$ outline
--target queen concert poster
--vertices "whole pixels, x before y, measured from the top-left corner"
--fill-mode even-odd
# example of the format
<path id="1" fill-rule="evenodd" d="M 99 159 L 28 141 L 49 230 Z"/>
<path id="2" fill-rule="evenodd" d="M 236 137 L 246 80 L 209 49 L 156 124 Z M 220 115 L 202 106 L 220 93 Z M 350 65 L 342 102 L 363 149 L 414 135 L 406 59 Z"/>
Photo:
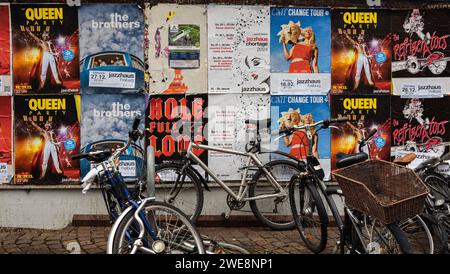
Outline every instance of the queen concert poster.
<path id="1" fill-rule="evenodd" d="M 336 161 L 341 155 L 362 152 L 366 153 L 372 159 L 390 160 L 390 149 L 391 139 L 390 131 L 391 127 L 390 114 L 390 96 L 382 95 L 356 95 L 349 97 L 345 95 L 335 95 L 331 97 L 331 118 L 347 117 L 351 121 L 344 123 L 340 123 L 332 124 L 337 128 L 331 128 L 331 168 L 333 171 L 336 167 Z M 367 144 L 362 144 L 358 141 L 368 139 Z"/>
<path id="2" fill-rule="evenodd" d="M 0 96 L 0 160 L 0 184 L 5 183 L 9 183 L 13 176 L 13 165 L 12 148 L 13 150 L 12 141 L 12 96 Z"/>
<path id="3" fill-rule="evenodd" d="M 71 160 L 71 155 L 80 153 L 80 95 L 30 95 L 28 96 L 15 96 L 14 101 L 14 140 L 15 148 L 14 152 L 15 172 L 15 184 L 67 184 L 79 182 L 79 160 Z"/>
<path id="4" fill-rule="evenodd" d="M 331 20 L 332 24 L 331 53 L 331 65 L 332 69 L 331 74 L 332 94 L 369 94 L 390 93 L 391 83 L 391 53 L 390 14 L 390 10 L 374 9 L 333 9 Z"/>
<path id="5" fill-rule="evenodd" d="M 79 93 L 79 76 L 78 15 L 76 7 L 72 7 L 62 4 L 12 4 L 11 9 L 13 68 L 14 94 L 32 94 Z"/>

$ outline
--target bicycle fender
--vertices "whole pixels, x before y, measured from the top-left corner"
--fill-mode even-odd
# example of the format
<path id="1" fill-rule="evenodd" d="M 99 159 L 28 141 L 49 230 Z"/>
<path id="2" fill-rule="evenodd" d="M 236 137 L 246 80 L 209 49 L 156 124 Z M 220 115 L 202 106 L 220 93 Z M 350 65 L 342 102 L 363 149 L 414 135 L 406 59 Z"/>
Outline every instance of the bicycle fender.
<path id="1" fill-rule="evenodd" d="M 109 254 L 113 254 L 113 247 L 114 237 L 117 231 L 119 225 L 123 220 L 123 219 L 127 214 L 127 213 L 133 209 L 133 208 L 134 207 L 130 206 L 121 213 L 119 217 L 114 223 L 109 234 L 107 244 L 107 248 L 106 253 Z"/>

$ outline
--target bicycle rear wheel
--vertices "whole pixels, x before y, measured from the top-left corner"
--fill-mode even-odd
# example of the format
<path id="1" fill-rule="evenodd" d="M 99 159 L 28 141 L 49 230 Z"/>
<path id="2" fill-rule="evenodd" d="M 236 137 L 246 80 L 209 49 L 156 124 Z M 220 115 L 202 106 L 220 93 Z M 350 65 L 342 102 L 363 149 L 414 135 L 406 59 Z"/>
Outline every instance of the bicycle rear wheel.
<path id="1" fill-rule="evenodd" d="M 418 215 L 415 216 L 404 221 L 399 223 L 400 228 L 404 231 L 411 245 L 412 253 L 417 254 L 433 254 L 435 249 L 434 244 L 433 238 L 429 228 L 422 218 Z"/>

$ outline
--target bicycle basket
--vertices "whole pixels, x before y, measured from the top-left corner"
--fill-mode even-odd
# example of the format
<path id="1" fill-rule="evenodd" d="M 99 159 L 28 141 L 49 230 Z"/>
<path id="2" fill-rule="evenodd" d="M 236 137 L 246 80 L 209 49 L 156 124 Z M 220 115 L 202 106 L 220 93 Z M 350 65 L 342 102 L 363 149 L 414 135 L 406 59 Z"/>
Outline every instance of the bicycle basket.
<path id="1" fill-rule="evenodd" d="M 376 218 L 383 223 L 388 224 L 403 220 L 416 215 L 423 211 L 424 203 L 429 190 L 417 175 L 411 169 L 385 161 L 379 160 L 371 160 L 356 164 L 334 171 L 333 175 L 341 187 L 345 198 L 345 203 L 350 207 Z"/>

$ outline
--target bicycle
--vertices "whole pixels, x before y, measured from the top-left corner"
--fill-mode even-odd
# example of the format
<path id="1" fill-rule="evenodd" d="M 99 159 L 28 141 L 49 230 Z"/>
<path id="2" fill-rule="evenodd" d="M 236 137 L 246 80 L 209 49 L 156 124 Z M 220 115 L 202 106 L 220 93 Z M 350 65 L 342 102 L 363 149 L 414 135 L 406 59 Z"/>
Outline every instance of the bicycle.
<path id="1" fill-rule="evenodd" d="M 107 254 L 124 253 L 146 253 L 150 254 L 163 253 L 184 253 L 188 251 L 194 253 L 205 253 L 201 237 L 196 229 L 185 215 L 178 209 L 168 204 L 155 201 L 153 197 L 144 198 L 141 194 L 142 186 L 132 191 L 128 188 L 119 170 L 119 156 L 133 143 L 143 138 L 143 134 L 137 129 L 140 122 L 140 116 L 137 116 L 134 121 L 126 145 L 114 150 L 101 150 L 73 155 L 71 159 L 87 159 L 96 165 L 82 179 L 83 194 L 87 193 L 94 183 L 98 182 L 111 222 L 115 222 L 108 237 Z M 185 246 L 188 241 L 195 247 L 190 249 Z"/>
<path id="2" fill-rule="evenodd" d="M 298 159 L 287 153 L 280 151 L 272 151 L 262 152 L 261 147 L 261 141 L 260 130 L 264 128 L 270 128 L 271 119 L 258 121 L 246 119 L 245 124 L 256 126 L 256 139 L 247 143 L 245 151 L 237 151 L 190 142 L 186 151 L 183 152 L 181 160 L 160 164 L 155 167 L 156 176 L 155 183 L 168 189 L 163 196 L 164 201 L 182 208 L 189 217 L 191 221 L 195 223 L 202 211 L 204 197 L 202 185 L 209 191 L 207 181 L 193 165 L 197 165 L 227 193 L 227 203 L 229 210 L 221 215 L 227 220 L 233 210 L 242 210 L 247 202 L 249 202 L 251 210 L 256 218 L 269 227 L 275 230 L 293 229 L 295 225 L 290 209 L 287 190 L 291 176 L 301 171 Z M 195 154 L 194 149 L 208 150 L 246 157 L 245 166 L 241 168 L 244 172 L 236 193 L 226 184 Z M 276 153 L 293 160 L 276 160 L 263 164 L 256 155 L 263 153 Z M 250 176 L 249 171 L 255 172 Z M 276 178 L 281 176 L 284 178 Z"/>
<path id="3" fill-rule="evenodd" d="M 313 156 L 310 145 L 306 156 L 305 171 L 292 177 L 289 190 L 292 214 L 301 238 L 309 250 L 315 253 L 320 253 L 325 249 L 327 242 L 328 215 L 321 197 L 323 196 L 331 211 L 339 231 L 339 240 L 334 251 L 339 249 L 340 253 L 345 253 L 345 248 L 352 253 L 411 253 L 411 248 L 406 236 L 397 223 L 382 223 L 380 220 L 344 204 L 344 221 L 331 195 L 338 195 L 343 200 L 343 192 L 338 186 L 327 186 L 323 180 L 316 174 L 316 170 L 320 169 L 318 160 Z M 324 120 L 311 124 L 287 128 L 279 131 L 280 137 L 292 134 L 297 130 L 304 130 L 310 144 L 312 140 L 311 129 L 315 128 L 317 131 L 328 128 L 330 124 L 348 122 L 348 118 L 337 118 L 339 119 Z M 337 162 L 338 167 L 347 166 L 367 160 L 367 153 L 358 153 L 353 155 L 342 156 Z M 299 193 L 298 205 L 295 197 L 296 193 Z"/>

